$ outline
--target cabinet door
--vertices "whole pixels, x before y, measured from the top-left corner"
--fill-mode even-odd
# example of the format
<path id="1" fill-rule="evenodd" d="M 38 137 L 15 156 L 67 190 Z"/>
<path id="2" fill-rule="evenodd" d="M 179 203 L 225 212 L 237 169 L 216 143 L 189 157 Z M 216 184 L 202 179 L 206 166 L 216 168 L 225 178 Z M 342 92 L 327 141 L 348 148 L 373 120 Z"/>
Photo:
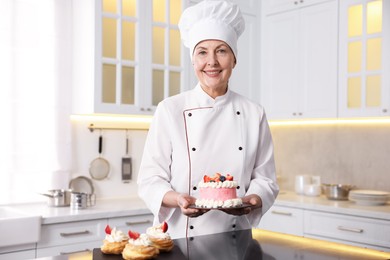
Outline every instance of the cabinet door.
<path id="1" fill-rule="evenodd" d="M 11 260 L 16 260 L 21 259 L 19 260 L 28 259 L 34 259 L 35 257 L 35 249 L 33 250 L 28 250 L 16 252 L 0 254 L 0 260 L 8 260 L 13 259 Z"/>
<path id="2" fill-rule="evenodd" d="M 113 227 L 116 227 L 126 233 L 130 230 L 135 231 L 141 233 L 145 233 L 147 228 L 153 225 L 153 216 L 152 214 L 148 214 L 146 215 L 132 216 L 115 218 L 111 218 L 108 220 L 108 224 Z"/>
<path id="3" fill-rule="evenodd" d="M 340 62 L 339 91 L 339 116 L 344 117 L 390 116 L 390 5 L 389 1 L 344 0 L 346 1 L 340 1 L 340 33 L 339 38 L 340 52 L 339 56 Z"/>
<path id="4" fill-rule="evenodd" d="M 273 205 L 269 210 L 262 218 L 260 222 L 259 228 L 271 231 L 283 233 L 300 236 L 303 236 L 303 210 L 294 208 L 279 206 Z"/>
<path id="5" fill-rule="evenodd" d="M 72 258 L 68 258 L 71 259 L 91 259 L 91 252 L 92 252 L 94 248 L 99 248 L 103 243 L 103 239 L 99 240 L 81 243 L 66 245 L 57 246 L 45 248 L 38 248 L 37 251 L 37 258 L 60 256 L 58 255 L 64 256 L 72 254 Z M 68 259 L 64 257 L 63 259 Z M 76 254 L 78 255 L 73 255 Z"/>
<path id="6" fill-rule="evenodd" d="M 262 103 L 265 107 L 269 119 L 273 119 L 288 118 L 293 116 L 292 114 L 297 112 L 297 107 L 299 76 L 300 72 L 298 63 L 299 59 L 299 14 L 296 12 L 288 12 L 286 13 L 269 16 L 264 19 L 264 34 L 262 43 L 263 45 L 261 58 L 262 62 L 262 88 L 261 97 Z"/>
<path id="7" fill-rule="evenodd" d="M 262 56 L 262 100 L 270 119 L 303 118 L 336 117 L 337 113 L 337 0 L 324 3 L 293 11 L 276 14 L 265 17 Z"/>
<path id="8" fill-rule="evenodd" d="M 264 0 L 261 2 L 264 2 L 263 7 L 265 13 L 268 14 L 283 12 L 300 8 L 305 7 L 319 3 L 324 2 L 329 0 Z"/>

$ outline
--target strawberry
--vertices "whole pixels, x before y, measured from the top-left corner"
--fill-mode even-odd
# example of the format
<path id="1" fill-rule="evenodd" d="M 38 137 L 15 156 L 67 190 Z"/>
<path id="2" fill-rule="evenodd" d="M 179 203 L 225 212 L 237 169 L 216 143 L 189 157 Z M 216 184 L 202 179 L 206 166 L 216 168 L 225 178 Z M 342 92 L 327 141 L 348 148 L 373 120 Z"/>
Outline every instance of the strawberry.
<path id="1" fill-rule="evenodd" d="M 226 180 L 231 181 L 233 180 L 233 175 L 232 177 L 229 173 L 228 175 L 227 173 Z"/>
<path id="2" fill-rule="evenodd" d="M 168 230 L 168 226 L 167 222 L 164 221 L 161 225 L 161 228 L 164 233 Z"/>
<path id="3" fill-rule="evenodd" d="M 140 237 L 140 233 L 133 231 L 129 230 L 128 233 L 129 237 L 135 240 L 139 238 Z"/>
<path id="4" fill-rule="evenodd" d="M 207 175 L 204 175 L 203 179 L 204 183 L 210 182 L 211 178 Z"/>
<path id="5" fill-rule="evenodd" d="M 110 226 L 108 225 L 106 225 L 105 232 L 106 234 L 110 235 L 111 234 L 111 230 L 112 230 Z"/>

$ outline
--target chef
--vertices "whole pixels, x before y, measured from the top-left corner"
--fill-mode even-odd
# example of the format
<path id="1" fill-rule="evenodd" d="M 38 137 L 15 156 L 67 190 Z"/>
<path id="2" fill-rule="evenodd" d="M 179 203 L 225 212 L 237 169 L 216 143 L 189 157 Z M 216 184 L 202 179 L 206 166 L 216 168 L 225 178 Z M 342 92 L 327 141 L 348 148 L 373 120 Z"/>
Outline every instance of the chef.
<path id="1" fill-rule="evenodd" d="M 208 234 L 247 229 L 258 225 L 263 214 L 272 206 L 279 190 L 276 180 L 272 139 L 263 107 L 232 91 L 228 81 L 238 60 L 237 41 L 246 25 L 238 7 L 233 3 L 217 0 L 205 0 L 185 10 L 180 18 L 179 27 L 183 44 L 189 48 L 194 71 L 199 82 L 193 89 L 165 99 L 158 105 L 148 133 L 138 177 L 138 193 L 154 215 L 155 224 L 167 221 L 171 238 L 191 237 Z M 232 175 L 239 184 L 237 194 L 245 203 L 249 203 L 252 207 L 218 210 L 195 209 L 190 207 L 195 201 L 198 195 L 198 184 L 206 174 L 211 176 L 218 172 Z"/>

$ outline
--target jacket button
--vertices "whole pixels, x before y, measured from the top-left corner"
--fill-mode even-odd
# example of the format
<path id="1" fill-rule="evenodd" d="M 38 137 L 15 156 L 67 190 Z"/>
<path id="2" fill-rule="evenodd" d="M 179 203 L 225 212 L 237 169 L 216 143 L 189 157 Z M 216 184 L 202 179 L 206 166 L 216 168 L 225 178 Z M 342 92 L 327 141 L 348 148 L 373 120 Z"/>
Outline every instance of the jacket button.
<path id="1" fill-rule="evenodd" d="M 240 146 L 238 149 L 239 149 L 240 151 L 244 149 Z"/>
<path id="2" fill-rule="evenodd" d="M 192 151 L 196 151 L 196 148 L 194 147 L 193 146 Z"/>
<path id="3" fill-rule="evenodd" d="M 197 187 L 195 186 L 194 185 L 193 190 L 197 190 Z"/>
<path id="4" fill-rule="evenodd" d="M 234 224 L 233 223 L 232 228 L 235 228 L 237 226 Z"/>
<path id="5" fill-rule="evenodd" d="M 240 111 L 237 111 L 236 114 L 239 115 L 240 115 Z"/>
<path id="6" fill-rule="evenodd" d="M 188 113 L 188 116 L 191 117 L 192 115 L 192 113 Z"/>
<path id="7" fill-rule="evenodd" d="M 194 225 L 193 227 L 192 225 L 188 228 L 193 229 L 194 229 Z"/>

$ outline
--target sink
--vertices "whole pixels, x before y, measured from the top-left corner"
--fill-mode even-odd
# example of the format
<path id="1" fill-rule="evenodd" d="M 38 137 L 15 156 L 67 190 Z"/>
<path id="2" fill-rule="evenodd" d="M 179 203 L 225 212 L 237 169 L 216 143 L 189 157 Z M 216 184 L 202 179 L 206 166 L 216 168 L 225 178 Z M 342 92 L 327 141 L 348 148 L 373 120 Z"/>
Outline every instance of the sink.
<path id="1" fill-rule="evenodd" d="M 38 241 L 40 237 L 41 223 L 41 216 L 32 216 L 25 213 L 12 208 L 13 207 L 0 207 L 0 247 L 13 246 L 39 242 Z"/>

